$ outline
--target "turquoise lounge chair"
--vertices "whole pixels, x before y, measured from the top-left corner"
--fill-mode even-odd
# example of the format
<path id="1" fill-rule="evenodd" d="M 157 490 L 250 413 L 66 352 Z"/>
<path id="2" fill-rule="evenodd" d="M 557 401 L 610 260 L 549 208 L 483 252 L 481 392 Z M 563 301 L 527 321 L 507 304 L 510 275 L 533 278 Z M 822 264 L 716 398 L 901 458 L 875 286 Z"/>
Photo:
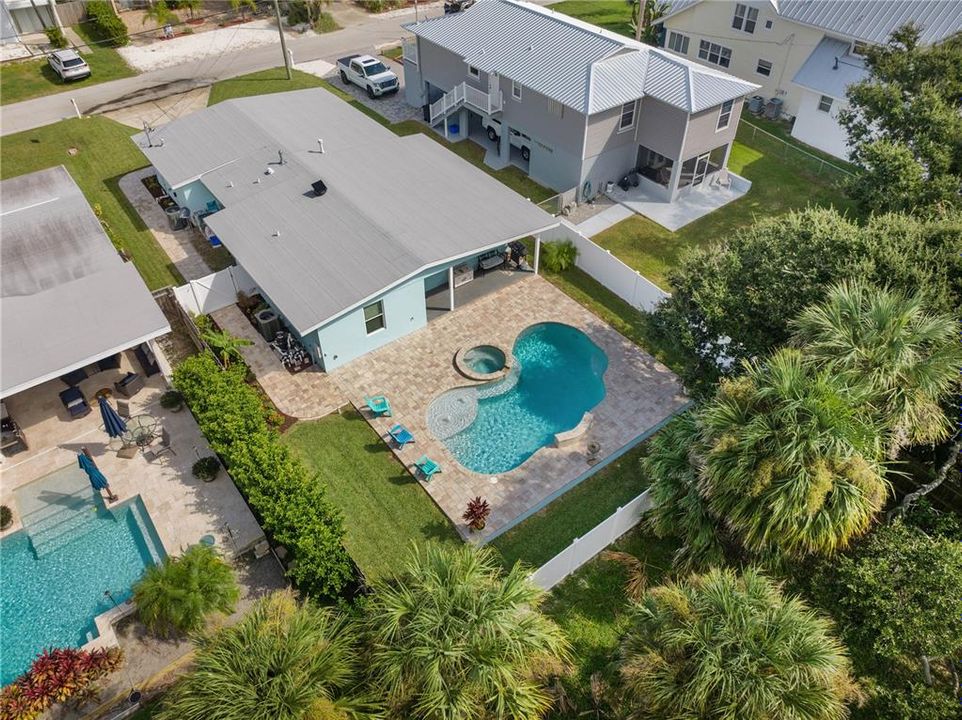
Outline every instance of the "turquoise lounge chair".
<path id="1" fill-rule="evenodd" d="M 389 401 L 386 397 L 382 395 L 370 397 L 365 397 L 365 405 L 377 416 L 382 416 L 391 417 L 392 413 Z"/>
<path id="2" fill-rule="evenodd" d="M 414 437 L 407 428 L 400 424 L 395 424 L 388 432 L 391 437 L 397 444 L 399 448 L 402 447 L 408 443 L 414 443 L 415 441 Z"/>
<path id="3" fill-rule="evenodd" d="M 425 455 L 422 455 L 414 464 L 417 469 L 426 481 L 431 479 L 433 475 L 441 472 L 441 466 L 429 458 Z"/>

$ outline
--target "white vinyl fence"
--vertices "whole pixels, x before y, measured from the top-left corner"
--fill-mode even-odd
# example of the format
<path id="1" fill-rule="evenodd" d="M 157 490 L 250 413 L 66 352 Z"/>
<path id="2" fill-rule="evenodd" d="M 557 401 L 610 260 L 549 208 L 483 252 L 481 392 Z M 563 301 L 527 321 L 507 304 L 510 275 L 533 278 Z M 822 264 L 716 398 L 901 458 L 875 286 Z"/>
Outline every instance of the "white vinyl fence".
<path id="1" fill-rule="evenodd" d="M 559 226 L 543 233 L 541 241 L 571 240 L 578 249 L 577 266 L 631 305 L 643 311 L 650 312 L 663 300 L 670 295 L 632 268 L 582 234 L 572 225 L 564 220 Z"/>
<path id="2" fill-rule="evenodd" d="M 545 590 L 551 589 L 606 548 L 622 535 L 639 523 L 644 513 L 651 508 L 652 503 L 646 490 L 610 516 L 582 537 L 576 539 L 565 549 L 535 571 L 530 578 L 535 584 Z"/>
<path id="3" fill-rule="evenodd" d="M 238 293 L 253 294 L 259 291 L 253 280 L 245 270 L 239 266 L 232 266 L 173 289 L 178 301 L 185 310 L 196 315 L 207 314 L 236 303 Z"/>

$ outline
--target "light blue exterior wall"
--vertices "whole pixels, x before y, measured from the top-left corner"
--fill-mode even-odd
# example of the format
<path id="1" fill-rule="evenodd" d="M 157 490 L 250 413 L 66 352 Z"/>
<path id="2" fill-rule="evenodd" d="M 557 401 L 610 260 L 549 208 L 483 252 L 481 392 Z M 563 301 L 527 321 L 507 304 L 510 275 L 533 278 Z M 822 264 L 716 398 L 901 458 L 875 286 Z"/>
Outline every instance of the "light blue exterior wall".
<path id="1" fill-rule="evenodd" d="M 384 328 L 369 335 L 366 330 L 362 307 L 354 310 L 312 333 L 321 349 L 323 369 L 329 371 L 426 325 L 427 321 L 424 284 L 424 277 L 418 277 L 401 286 L 390 291 L 372 301 L 381 300 L 383 304 L 385 323 Z M 306 335 L 304 342 L 306 346 L 312 342 Z"/>
<path id="2" fill-rule="evenodd" d="M 164 178 L 158 174 L 158 180 L 160 184 L 166 191 L 180 206 L 189 208 L 192 213 L 206 212 L 208 203 L 216 200 L 200 179 L 173 190 Z"/>

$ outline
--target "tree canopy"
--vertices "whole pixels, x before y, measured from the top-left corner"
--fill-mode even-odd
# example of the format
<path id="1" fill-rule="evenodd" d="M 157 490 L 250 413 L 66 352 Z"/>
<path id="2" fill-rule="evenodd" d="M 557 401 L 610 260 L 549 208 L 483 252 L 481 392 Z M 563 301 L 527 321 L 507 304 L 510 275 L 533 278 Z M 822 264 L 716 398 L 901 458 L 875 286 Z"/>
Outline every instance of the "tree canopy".
<path id="1" fill-rule="evenodd" d="M 962 33 L 935 46 L 921 45 L 919 28 L 910 24 L 895 31 L 886 45 L 869 47 L 866 58 L 870 77 L 847 88 L 849 107 L 840 113 L 839 120 L 848 133 L 852 161 L 861 166 L 865 174 L 853 184 L 853 193 L 866 210 L 877 211 L 943 208 L 959 205 L 959 194 L 962 189 L 962 116 L 958 111 L 962 98 Z"/>
<path id="2" fill-rule="evenodd" d="M 862 227 L 830 209 L 812 208 L 762 220 L 721 242 L 689 253 L 671 277 L 674 294 L 657 309 L 654 320 L 661 336 L 684 360 L 683 378 L 690 391 L 697 395 L 710 394 L 721 375 L 741 370 L 741 361 L 758 358 L 789 341 L 792 332 L 790 323 L 804 308 L 823 299 L 831 286 L 844 279 L 861 278 L 876 285 L 919 295 L 926 309 L 958 315 L 962 302 L 962 219 L 925 221 L 903 215 L 874 216 Z M 729 363 L 719 365 L 719 357 L 728 357 Z"/>
<path id="3" fill-rule="evenodd" d="M 680 720 L 769 720 L 773 718 L 794 718 L 798 720 L 840 720 L 847 717 L 846 703 L 855 693 L 847 656 L 841 643 L 834 637 L 830 621 L 812 611 L 798 598 L 784 596 L 777 585 L 752 568 L 739 575 L 732 570 L 717 570 L 651 589 L 632 612 L 632 624 L 622 644 L 620 671 L 630 702 L 647 717 Z"/>
<path id="4" fill-rule="evenodd" d="M 383 689 L 393 712 L 400 717 L 445 720 L 535 719 L 547 710 L 550 701 L 536 675 L 558 667 L 567 654 L 567 646 L 560 629 L 537 609 L 544 594 L 528 579 L 528 571 L 519 565 L 503 574 L 490 549 L 465 546 L 450 550 L 433 546 L 417 551 L 398 579 L 376 586 L 366 616 L 371 674 L 376 686 Z"/>

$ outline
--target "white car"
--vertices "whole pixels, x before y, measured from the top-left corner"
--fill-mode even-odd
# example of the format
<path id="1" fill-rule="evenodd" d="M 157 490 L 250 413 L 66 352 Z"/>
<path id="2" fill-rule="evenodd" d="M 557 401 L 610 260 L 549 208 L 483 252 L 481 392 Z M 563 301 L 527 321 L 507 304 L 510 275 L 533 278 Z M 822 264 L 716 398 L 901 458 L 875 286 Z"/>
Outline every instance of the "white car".
<path id="1" fill-rule="evenodd" d="M 75 80 L 85 78 L 91 76 L 91 71 L 89 66 L 85 60 L 75 51 L 71 49 L 66 49 L 53 52 L 48 58 L 48 62 L 50 66 L 59 76 L 64 81 Z"/>
<path id="2" fill-rule="evenodd" d="M 530 137 L 514 128 L 510 128 L 510 135 L 509 139 L 510 145 L 519 149 L 522 157 L 525 161 L 530 161 L 530 148 L 533 140 Z M 502 130 L 502 125 L 501 120 L 487 115 L 482 115 L 482 124 L 490 141 L 498 143 Z"/>
<path id="3" fill-rule="evenodd" d="M 366 90 L 368 96 L 372 98 L 399 91 L 399 83 L 397 75 L 386 67 L 381 61 L 369 55 L 353 55 L 338 59 L 337 65 L 341 80 L 345 84 L 352 83 Z"/>

